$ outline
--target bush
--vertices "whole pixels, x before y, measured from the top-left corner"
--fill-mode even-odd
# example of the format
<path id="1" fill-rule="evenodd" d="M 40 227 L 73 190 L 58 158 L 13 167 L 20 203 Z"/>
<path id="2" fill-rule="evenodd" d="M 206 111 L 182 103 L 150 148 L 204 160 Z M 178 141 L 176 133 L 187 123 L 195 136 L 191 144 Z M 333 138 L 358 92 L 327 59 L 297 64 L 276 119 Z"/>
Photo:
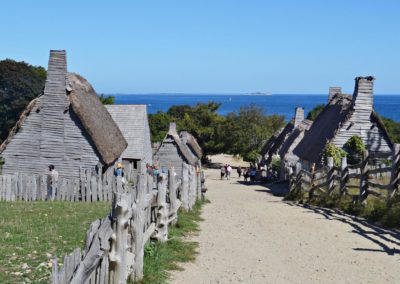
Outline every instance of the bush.
<path id="1" fill-rule="evenodd" d="M 361 137 L 354 135 L 345 143 L 344 147 L 348 153 L 349 163 L 352 164 L 356 164 L 361 162 L 363 155 L 363 153 L 366 148 L 364 143 Z"/>
<path id="2" fill-rule="evenodd" d="M 369 198 L 361 213 L 361 216 L 371 221 L 375 222 L 381 220 L 388 208 L 386 202 L 380 199 L 375 197 L 370 197 L 372 198 Z"/>
<path id="3" fill-rule="evenodd" d="M 347 156 L 347 153 L 342 149 L 331 143 L 328 143 L 325 148 L 323 154 L 324 160 L 326 164 L 327 162 L 327 157 L 333 157 L 334 163 L 335 166 L 339 166 L 341 162 L 341 158 Z"/>
<path id="4" fill-rule="evenodd" d="M 399 227 L 400 225 L 400 204 L 396 204 L 387 210 L 387 211 L 384 215 L 381 222 L 384 226 L 391 227 Z"/>

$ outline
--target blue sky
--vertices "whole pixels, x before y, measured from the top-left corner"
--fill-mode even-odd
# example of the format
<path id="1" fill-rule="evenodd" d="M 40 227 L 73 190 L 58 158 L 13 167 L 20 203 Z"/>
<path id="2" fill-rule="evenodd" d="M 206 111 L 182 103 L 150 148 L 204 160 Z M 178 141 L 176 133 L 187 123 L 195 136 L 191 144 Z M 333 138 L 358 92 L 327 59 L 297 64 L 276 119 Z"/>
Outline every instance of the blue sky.
<path id="1" fill-rule="evenodd" d="M 277 93 L 326 93 L 330 85 L 342 86 L 346 92 L 352 92 L 355 75 L 376 75 L 376 93 L 400 94 L 400 1 L 343 0 L 241 1 L 225 0 L 169 1 L 48 1 L 15 0 L 0 2 L 0 59 L 9 58 L 26 61 L 32 64 L 47 66 L 49 49 L 67 49 L 68 69 L 81 74 L 89 80 L 98 92 L 117 93 L 187 92 L 192 93 L 240 93 L 258 91 Z"/>

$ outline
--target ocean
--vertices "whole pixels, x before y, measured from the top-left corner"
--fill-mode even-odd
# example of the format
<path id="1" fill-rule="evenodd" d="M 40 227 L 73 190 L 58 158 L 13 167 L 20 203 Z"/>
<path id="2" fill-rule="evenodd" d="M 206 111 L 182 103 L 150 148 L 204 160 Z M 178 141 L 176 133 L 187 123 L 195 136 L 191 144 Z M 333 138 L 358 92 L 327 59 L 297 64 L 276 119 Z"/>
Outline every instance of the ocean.
<path id="1" fill-rule="evenodd" d="M 270 115 L 273 114 L 284 115 L 286 120 L 292 119 L 294 112 L 294 108 L 298 106 L 304 107 L 306 114 L 318 104 L 325 104 L 327 101 L 327 95 L 300 95 L 284 94 L 264 96 L 252 95 L 244 95 L 192 94 L 141 94 L 127 95 L 114 95 L 116 98 L 116 104 L 147 104 L 149 113 L 155 113 L 159 111 L 167 111 L 173 105 L 182 105 L 186 104 L 192 106 L 198 103 L 206 103 L 210 101 L 216 102 L 221 104 L 218 113 L 222 115 L 226 115 L 230 112 L 238 111 L 242 106 L 253 104 L 263 108 L 266 114 Z M 392 119 L 396 121 L 400 121 L 400 95 L 374 95 L 374 109 L 382 116 Z"/>

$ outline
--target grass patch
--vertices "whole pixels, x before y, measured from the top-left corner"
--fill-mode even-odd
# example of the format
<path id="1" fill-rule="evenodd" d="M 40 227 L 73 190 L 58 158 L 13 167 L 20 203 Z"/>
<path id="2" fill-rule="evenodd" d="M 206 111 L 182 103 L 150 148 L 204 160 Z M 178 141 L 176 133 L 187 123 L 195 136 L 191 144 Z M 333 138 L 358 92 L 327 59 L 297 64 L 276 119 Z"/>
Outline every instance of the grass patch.
<path id="1" fill-rule="evenodd" d="M 56 255 L 61 263 L 63 256 L 70 253 L 77 247 L 83 248 L 86 232 L 89 228 L 90 223 L 97 219 L 106 217 L 110 210 L 110 204 L 103 202 L 99 203 L 47 202 L 0 202 L 0 283 L 48 283 L 49 276 L 51 272 L 51 268 L 48 264 L 50 259 Z"/>
<path id="2" fill-rule="evenodd" d="M 192 261 L 196 258 L 198 243 L 189 241 L 186 238 L 199 232 L 199 222 L 203 220 L 200 215 L 203 204 L 210 201 L 198 201 L 194 206 L 192 211 L 180 211 L 178 214 L 178 222 L 176 225 L 169 228 L 169 239 L 166 243 L 152 242 L 145 246 L 144 267 L 144 276 L 143 280 L 137 283 L 144 284 L 154 284 L 165 283 L 169 278 L 169 271 L 174 270 L 181 270 L 180 264 L 186 262 Z"/>

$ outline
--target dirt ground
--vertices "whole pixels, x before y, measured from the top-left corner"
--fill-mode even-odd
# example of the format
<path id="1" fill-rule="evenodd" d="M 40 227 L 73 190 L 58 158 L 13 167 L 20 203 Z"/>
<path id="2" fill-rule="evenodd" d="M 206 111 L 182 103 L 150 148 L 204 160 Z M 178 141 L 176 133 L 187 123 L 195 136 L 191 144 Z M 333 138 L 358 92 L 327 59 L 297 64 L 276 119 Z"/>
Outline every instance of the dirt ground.
<path id="1" fill-rule="evenodd" d="M 184 271 L 174 272 L 171 282 L 176 284 L 199 283 L 400 283 L 400 233 L 396 231 L 384 230 L 362 221 L 329 210 L 306 207 L 283 202 L 281 197 L 273 195 L 281 195 L 282 186 L 265 187 L 260 185 L 248 185 L 240 183 L 237 178 L 220 181 L 219 170 L 207 170 L 208 199 L 212 202 L 204 206 L 203 214 L 204 220 L 201 224 L 201 232 L 192 239 L 199 242 L 199 253 L 195 262 L 184 264 Z M 236 172 L 232 175 L 236 178 Z"/>

